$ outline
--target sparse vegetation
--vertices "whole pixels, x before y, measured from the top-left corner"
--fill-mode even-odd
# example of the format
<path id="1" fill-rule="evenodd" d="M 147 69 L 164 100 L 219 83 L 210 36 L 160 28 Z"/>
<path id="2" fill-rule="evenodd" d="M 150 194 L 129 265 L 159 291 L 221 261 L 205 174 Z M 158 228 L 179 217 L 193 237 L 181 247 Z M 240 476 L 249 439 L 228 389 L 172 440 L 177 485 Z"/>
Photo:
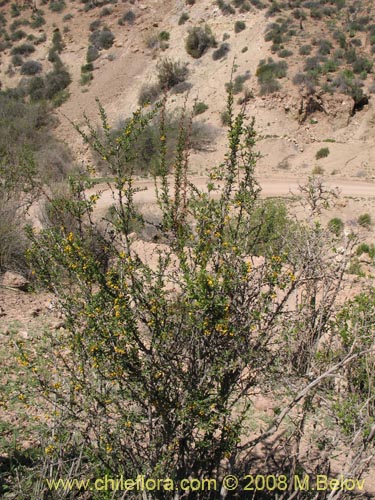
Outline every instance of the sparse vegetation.
<path id="1" fill-rule="evenodd" d="M 194 58 L 199 58 L 211 47 L 216 47 L 217 44 L 214 36 L 209 26 L 206 24 L 204 28 L 200 27 L 194 27 L 189 29 L 187 38 L 185 44 L 186 51 Z"/>
<path id="2" fill-rule="evenodd" d="M 228 92 L 230 86 L 233 93 L 233 94 L 237 94 L 241 92 L 242 92 L 244 83 L 251 77 L 249 70 L 247 72 L 241 75 L 236 75 L 232 82 L 226 83 L 226 88 Z"/>
<path id="3" fill-rule="evenodd" d="M 202 114 L 208 109 L 208 105 L 206 103 L 199 101 L 200 102 L 196 102 L 193 109 L 193 112 L 195 116 Z"/>
<path id="4" fill-rule="evenodd" d="M 11 53 L 13 55 L 22 55 L 27 56 L 34 52 L 35 52 L 35 48 L 33 45 L 26 43 L 19 45 L 12 48 Z"/>
<path id="5" fill-rule="evenodd" d="M 136 16 L 134 12 L 130 10 L 123 14 L 123 16 L 118 20 L 118 24 L 121 25 L 125 25 L 123 24 L 127 23 L 131 25 L 135 22 Z"/>
<path id="6" fill-rule="evenodd" d="M 334 234 L 338 237 L 341 235 L 344 229 L 344 223 L 341 218 L 335 217 L 336 218 L 332 218 L 328 223 L 328 229 Z"/>
<path id="7" fill-rule="evenodd" d="M 22 73 L 20 74 L 31 76 L 41 72 L 42 70 L 42 65 L 41 63 L 37 61 L 29 60 L 22 64 L 20 72 Z"/>
<path id="8" fill-rule="evenodd" d="M 66 8 L 66 4 L 64 0 L 52 0 L 48 2 L 49 8 L 49 9 L 54 12 L 61 12 Z"/>
<path id="9" fill-rule="evenodd" d="M 234 27 L 235 34 L 236 33 L 238 33 L 246 29 L 246 25 L 245 22 L 241 21 L 236 21 Z"/>
<path id="10" fill-rule="evenodd" d="M 323 147 L 325 148 L 322 148 L 316 153 L 315 158 L 318 160 L 324 158 L 326 158 L 330 153 L 330 151 L 328 147 Z"/>
<path id="11" fill-rule="evenodd" d="M 228 43 L 224 42 L 220 44 L 219 48 L 213 51 L 212 56 L 213 60 L 215 60 L 215 61 L 223 58 L 227 55 L 230 50 L 230 46 Z"/>
<path id="12" fill-rule="evenodd" d="M 186 22 L 187 20 L 188 22 L 189 17 L 188 13 L 184 12 L 185 13 L 182 13 L 179 19 L 178 24 L 181 25 L 185 24 Z"/>
<path id="13" fill-rule="evenodd" d="M 358 224 L 363 227 L 369 230 L 372 225 L 373 224 L 371 215 L 368 213 L 363 213 L 365 214 L 361 214 L 358 218 Z"/>
<path id="14" fill-rule="evenodd" d="M 32 29 L 37 29 L 44 25 L 46 23 L 45 19 L 42 15 L 38 14 L 37 14 L 32 21 L 30 25 Z"/>
<path id="15" fill-rule="evenodd" d="M 93 31 L 89 38 L 89 40 L 93 46 L 95 46 L 98 50 L 107 49 L 111 48 L 113 44 L 115 39 L 115 35 L 109 30 L 110 29 L 105 27 L 101 30 L 102 31 L 98 30 Z"/>
<path id="16" fill-rule="evenodd" d="M 159 97 L 161 92 L 161 88 L 160 85 L 155 83 L 156 84 L 144 84 L 141 88 L 138 99 L 138 103 L 140 106 L 144 106 L 146 104 L 151 104 L 155 102 Z"/>
<path id="17" fill-rule="evenodd" d="M 268 58 L 268 60 L 261 60 L 258 66 L 256 74 L 258 78 L 258 82 L 260 85 L 260 94 L 263 95 L 269 94 L 278 91 L 281 87 L 277 80 L 286 76 L 288 67 L 286 62 L 284 61 L 275 62 L 272 58 Z"/>
<path id="18" fill-rule="evenodd" d="M 319 176 L 324 174 L 324 170 L 322 166 L 318 165 L 315 165 L 312 171 L 312 175 L 315 176 Z"/>
<path id="19" fill-rule="evenodd" d="M 97 59 L 100 55 L 99 50 L 93 45 L 89 45 L 88 49 L 87 50 L 86 57 L 87 63 L 91 63 Z"/>
<path id="20" fill-rule="evenodd" d="M 164 41 L 169 41 L 170 37 L 170 33 L 166 31 L 161 31 L 158 36 L 159 40 Z"/>
<path id="21" fill-rule="evenodd" d="M 107 7 L 103 7 L 103 8 L 100 12 L 100 17 L 105 17 L 111 15 L 113 11 L 112 10 L 111 8 Z"/>
<path id="22" fill-rule="evenodd" d="M 216 3 L 219 8 L 224 15 L 228 15 L 235 14 L 235 10 L 230 3 L 228 3 L 224 0 L 216 0 Z"/>
<path id="23" fill-rule="evenodd" d="M 279 51 L 277 55 L 281 58 L 285 58 L 289 57 L 293 55 L 293 52 L 290 50 L 287 49 L 283 49 Z"/>
<path id="24" fill-rule="evenodd" d="M 312 49 L 311 45 L 307 44 L 300 46 L 299 53 L 301 55 L 310 55 Z"/>
<path id="25" fill-rule="evenodd" d="M 169 58 L 164 58 L 158 62 L 157 67 L 159 84 L 161 89 L 169 90 L 176 85 L 186 80 L 188 72 L 187 64 L 179 61 L 174 61 Z"/>

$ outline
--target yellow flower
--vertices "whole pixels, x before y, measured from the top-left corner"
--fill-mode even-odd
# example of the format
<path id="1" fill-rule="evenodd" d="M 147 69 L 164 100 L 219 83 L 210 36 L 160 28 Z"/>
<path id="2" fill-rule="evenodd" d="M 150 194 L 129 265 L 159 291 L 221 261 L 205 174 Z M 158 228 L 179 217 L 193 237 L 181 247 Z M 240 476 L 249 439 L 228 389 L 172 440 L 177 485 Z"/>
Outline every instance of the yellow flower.
<path id="1" fill-rule="evenodd" d="M 54 451 L 55 447 L 54 445 L 49 445 L 44 449 L 46 450 L 44 450 L 47 455 L 49 455 Z"/>

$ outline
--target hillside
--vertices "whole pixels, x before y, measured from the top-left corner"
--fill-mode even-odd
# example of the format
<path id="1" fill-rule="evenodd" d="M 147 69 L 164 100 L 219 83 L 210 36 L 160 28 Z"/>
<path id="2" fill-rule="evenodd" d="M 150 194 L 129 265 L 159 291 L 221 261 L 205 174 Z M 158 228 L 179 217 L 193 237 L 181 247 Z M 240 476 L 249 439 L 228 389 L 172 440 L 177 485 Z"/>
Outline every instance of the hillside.
<path id="1" fill-rule="evenodd" d="M 66 2 L 62 0 L 38 5 L 33 12 L 28 5 L 18 10 L 7 3 L 2 8 L 1 76 L 2 88 L 15 87 L 25 89 L 37 87 L 39 76 L 53 71 L 54 40 L 59 46 L 57 52 L 62 63 L 71 76 L 72 83 L 52 97 L 60 105 L 56 111 L 61 122 L 55 133 L 72 147 L 78 159 L 85 158 L 85 150 L 68 120 L 79 122 L 84 112 L 91 118 L 97 117 L 95 98 L 99 98 L 113 123 L 126 118 L 136 109 L 142 86 L 157 83 L 157 63 L 166 58 L 187 64 L 188 74 L 185 82 L 170 89 L 170 107 L 181 106 L 187 97 L 191 105 L 196 98 L 208 107 L 198 118 L 215 127 L 214 142 L 205 154 L 209 162 L 220 156 L 225 139 L 221 116 L 225 107 L 225 84 L 229 81 L 233 64 L 236 99 L 248 102 L 248 113 L 255 116 L 260 141 L 259 146 L 264 158 L 260 163 L 261 174 L 269 176 L 275 173 L 307 176 L 316 168 L 328 176 L 373 179 L 374 173 L 371 158 L 373 143 L 374 112 L 371 96 L 375 88 L 373 73 L 373 54 L 375 32 L 374 7 L 368 2 L 281 2 L 239 1 L 229 4 L 222 2 L 157 2 L 89 3 Z M 206 24 L 213 34 L 214 42 L 205 46 L 200 57 L 193 57 L 186 52 L 186 41 L 189 31 L 199 26 L 204 31 Z M 31 60 L 39 61 L 43 66 L 36 76 L 25 76 L 22 64 Z M 329 156 L 317 162 L 314 155 L 324 146 L 329 142 Z M 25 44 L 31 45 L 30 54 L 15 55 L 17 48 Z M 103 46 L 99 39 L 103 29 L 107 30 L 108 40 Z M 87 52 L 89 45 L 91 49 L 91 62 L 87 63 Z M 199 172 L 200 154 L 195 163 Z"/>

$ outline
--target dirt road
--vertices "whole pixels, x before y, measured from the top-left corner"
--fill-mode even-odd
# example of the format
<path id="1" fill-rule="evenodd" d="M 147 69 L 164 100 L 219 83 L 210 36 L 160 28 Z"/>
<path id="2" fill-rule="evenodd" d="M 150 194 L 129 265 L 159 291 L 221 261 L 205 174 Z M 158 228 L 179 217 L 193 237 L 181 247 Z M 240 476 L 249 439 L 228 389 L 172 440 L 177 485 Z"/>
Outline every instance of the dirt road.
<path id="1" fill-rule="evenodd" d="M 262 189 L 261 194 L 262 197 L 285 197 L 299 193 L 299 185 L 305 183 L 307 179 L 284 178 L 271 179 L 257 178 Z M 330 188 L 338 188 L 342 197 L 367 198 L 375 198 L 375 182 L 367 181 L 357 181 L 336 179 L 334 180 L 324 180 L 325 185 Z M 135 187 L 139 188 L 142 190 L 135 195 L 135 199 L 138 203 L 143 205 L 154 204 L 156 200 L 154 185 L 153 180 L 140 180 L 135 183 Z M 91 194 L 100 191 L 102 192 L 101 196 L 97 203 L 96 210 L 102 212 L 115 202 L 115 200 L 107 184 L 100 184 L 88 192 Z M 203 189 L 206 185 L 207 181 L 207 177 L 193 177 L 190 179 L 198 188 Z"/>

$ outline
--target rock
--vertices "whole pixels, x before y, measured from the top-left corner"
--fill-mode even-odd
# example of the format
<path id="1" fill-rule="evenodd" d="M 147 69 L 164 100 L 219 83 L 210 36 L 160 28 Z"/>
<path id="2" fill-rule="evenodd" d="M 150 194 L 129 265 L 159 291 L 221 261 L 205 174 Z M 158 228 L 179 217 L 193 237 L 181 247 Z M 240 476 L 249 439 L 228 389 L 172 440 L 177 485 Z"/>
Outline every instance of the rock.
<path id="1" fill-rule="evenodd" d="M 1 279 L 0 284 L 3 286 L 25 291 L 28 289 L 29 282 L 25 277 L 20 274 L 14 272 L 8 271 L 6 272 L 5 272 Z"/>
<path id="2" fill-rule="evenodd" d="M 65 321 L 57 321 L 53 323 L 52 322 L 51 326 L 54 330 L 58 330 L 62 328 L 64 328 L 65 324 Z"/>

